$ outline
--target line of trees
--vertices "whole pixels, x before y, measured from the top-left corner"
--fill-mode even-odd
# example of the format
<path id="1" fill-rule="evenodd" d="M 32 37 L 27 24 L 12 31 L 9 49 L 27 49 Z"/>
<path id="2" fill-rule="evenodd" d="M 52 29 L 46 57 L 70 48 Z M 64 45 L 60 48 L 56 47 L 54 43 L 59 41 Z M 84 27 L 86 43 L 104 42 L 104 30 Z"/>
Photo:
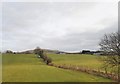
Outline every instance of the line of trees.
<path id="1" fill-rule="evenodd" d="M 52 59 L 49 57 L 47 55 L 43 50 L 38 47 L 34 50 L 34 53 L 38 55 L 39 57 L 43 59 L 43 60 L 47 65 L 51 63 L 52 63 Z"/>

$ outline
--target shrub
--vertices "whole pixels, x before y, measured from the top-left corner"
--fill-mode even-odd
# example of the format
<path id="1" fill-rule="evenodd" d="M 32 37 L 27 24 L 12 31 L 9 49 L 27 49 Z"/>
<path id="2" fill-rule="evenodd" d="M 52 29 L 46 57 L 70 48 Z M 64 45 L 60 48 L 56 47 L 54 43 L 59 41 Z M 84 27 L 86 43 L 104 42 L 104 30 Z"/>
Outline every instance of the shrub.
<path id="1" fill-rule="evenodd" d="M 48 57 L 45 55 L 44 57 L 43 55 L 43 60 L 44 62 L 47 61 Z"/>
<path id="2" fill-rule="evenodd" d="M 52 62 L 52 59 L 49 57 L 47 57 L 46 53 L 42 52 L 44 51 L 38 47 L 34 50 L 34 53 L 39 55 L 43 60 L 45 62 L 46 62 L 47 65 Z"/>
<path id="3" fill-rule="evenodd" d="M 9 50 L 8 50 L 4 53 L 11 53 L 12 55 L 13 51 Z"/>
<path id="4" fill-rule="evenodd" d="M 52 63 L 52 60 L 49 56 L 47 59 L 47 63 L 45 64 L 49 65 L 47 64 Z"/>
<path id="5" fill-rule="evenodd" d="M 41 48 L 37 47 L 38 48 L 34 49 L 34 53 L 40 55 L 44 52 L 43 51 Z"/>

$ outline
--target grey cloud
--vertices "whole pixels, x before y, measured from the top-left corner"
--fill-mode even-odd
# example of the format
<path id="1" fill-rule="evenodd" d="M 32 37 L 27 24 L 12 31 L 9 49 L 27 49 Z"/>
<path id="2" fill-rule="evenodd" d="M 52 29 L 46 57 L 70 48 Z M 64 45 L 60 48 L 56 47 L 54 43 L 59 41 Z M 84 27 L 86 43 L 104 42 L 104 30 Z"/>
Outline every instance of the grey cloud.
<path id="1" fill-rule="evenodd" d="M 40 46 L 41 48 L 45 48 L 61 50 L 66 51 L 79 51 L 83 49 L 88 49 L 95 50 L 99 48 L 98 43 L 100 39 L 104 34 L 105 33 L 112 32 L 117 30 L 117 25 L 116 16 L 117 18 L 116 12 L 115 7 L 111 4 L 105 3 L 107 4 L 102 5 L 102 3 L 91 3 L 93 2 L 87 3 L 71 3 L 65 2 L 63 3 L 47 2 L 33 3 L 35 2 L 29 3 L 26 2 L 22 3 L 4 3 L 3 6 L 3 31 L 2 29 L 3 35 L 3 50 L 10 49 L 16 51 L 18 51 L 28 49 L 32 49 L 36 47 L 36 46 Z M 104 14 L 103 12 L 105 12 L 108 11 L 108 14 Z M 107 16 L 110 14 L 112 16 Z M 101 13 L 101 14 L 98 13 L 102 12 Z M 112 7 L 110 8 L 107 7 Z M 113 12 L 110 11 L 112 10 Z M 100 16 L 97 15 L 102 15 Z"/>
<path id="2" fill-rule="evenodd" d="M 73 32 L 69 34 L 67 34 L 67 35 L 60 38 L 59 36 L 59 38 L 47 39 L 45 40 L 46 42 L 46 45 L 48 41 L 49 43 L 48 42 L 49 47 L 50 47 L 54 49 L 58 49 L 68 51 L 80 51 L 84 49 L 99 50 L 99 44 L 100 40 L 103 36 L 105 33 L 109 33 L 116 32 L 117 30 L 117 22 L 116 24 L 109 26 L 109 27 L 99 31 L 95 32 L 91 32 L 87 31 L 83 33 L 73 33 Z"/>

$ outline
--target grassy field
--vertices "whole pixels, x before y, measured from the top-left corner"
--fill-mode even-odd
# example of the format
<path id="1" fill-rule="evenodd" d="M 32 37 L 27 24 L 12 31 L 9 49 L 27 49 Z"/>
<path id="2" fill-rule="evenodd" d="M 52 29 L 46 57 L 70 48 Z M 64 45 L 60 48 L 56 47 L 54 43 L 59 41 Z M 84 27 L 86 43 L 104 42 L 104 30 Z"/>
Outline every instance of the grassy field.
<path id="1" fill-rule="evenodd" d="M 42 60 L 37 58 L 34 54 L 3 54 L 2 58 L 3 60 L 2 59 L 3 64 L 2 81 L 5 82 L 111 82 L 112 80 L 101 77 L 95 76 L 81 72 L 74 71 L 62 69 L 50 66 L 48 66 L 45 64 L 44 64 Z M 50 54 L 52 55 L 48 55 L 51 56 L 53 58 L 53 62 L 58 63 L 62 63 L 62 60 L 66 60 L 66 63 L 72 63 L 72 62 L 76 64 L 80 62 L 79 60 L 76 60 L 76 63 L 74 59 L 78 59 L 79 58 L 78 56 L 74 57 L 71 56 L 71 58 L 69 57 L 71 60 L 73 59 L 73 61 L 68 61 L 67 62 L 67 57 L 68 57 L 66 54 L 65 58 L 62 54 L 60 58 L 59 54 L 58 56 L 54 55 Z M 90 59 L 92 60 L 92 58 L 88 58 Z M 89 64 L 91 63 L 86 63 Z M 90 62 L 92 63 L 92 61 Z M 87 60 L 87 57 L 86 58 Z M 96 68 L 96 65 L 95 66 Z"/>
<path id="2" fill-rule="evenodd" d="M 48 54 L 48 56 L 52 58 L 54 64 L 57 64 L 62 65 L 60 64 L 72 65 L 76 66 L 83 67 L 91 69 L 95 69 L 98 70 L 98 69 L 104 72 L 105 72 L 104 68 L 102 68 L 104 64 L 103 61 L 99 60 L 104 56 L 101 56 L 97 55 L 99 56 L 95 55 L 83 54 Z M 114 71 L 115 74 L 118 74 L 118 67 L 116 67 L 116 68 L 111 69 L 113 68 L 108 68 L 108 72 L 109 72 L 113 71 L 113 70 L 114 69 Z"/>
<path id="3" fill-rule="evenodd" d="M 102 65 L 102 63 L 99 59 L 98 61 L 99 57 L 100 56 L 93 55 L 79 54 L 48 54 L 48 56 L 52 58 L 53 62 L 53 63 L 58 64 L 66 64 L 70 65 L 68 64 L 72 65 L 83 66 L 96 69 L 101 67 Z"/>

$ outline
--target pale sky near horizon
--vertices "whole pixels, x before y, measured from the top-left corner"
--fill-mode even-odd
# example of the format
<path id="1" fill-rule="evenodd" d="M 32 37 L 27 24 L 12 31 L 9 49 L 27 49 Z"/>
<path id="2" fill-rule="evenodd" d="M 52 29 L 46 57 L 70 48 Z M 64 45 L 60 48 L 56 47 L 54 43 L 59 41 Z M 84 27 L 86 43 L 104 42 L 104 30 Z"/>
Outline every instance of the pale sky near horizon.
<path id="1" fill-rule="evenodd" d="M 33 49 L 38 46 L 45 49 L 50 49 L 66 51 L 79 51 L 85 49 L 94 50 L 98 50 L 99 48 L 98 44 L 100 40 L 106 32 L 107 33 L 117 32 L 118 28 L 118 10 L 117 3 L 113 3 L 105 2 L 106 3 L 100 2 L 50 2 L 4 2 L 2 6 L 2 28 L 3 26 L 2 33 L 2 51 L 6 50 L 21 51 L 29 49 Z"/>

